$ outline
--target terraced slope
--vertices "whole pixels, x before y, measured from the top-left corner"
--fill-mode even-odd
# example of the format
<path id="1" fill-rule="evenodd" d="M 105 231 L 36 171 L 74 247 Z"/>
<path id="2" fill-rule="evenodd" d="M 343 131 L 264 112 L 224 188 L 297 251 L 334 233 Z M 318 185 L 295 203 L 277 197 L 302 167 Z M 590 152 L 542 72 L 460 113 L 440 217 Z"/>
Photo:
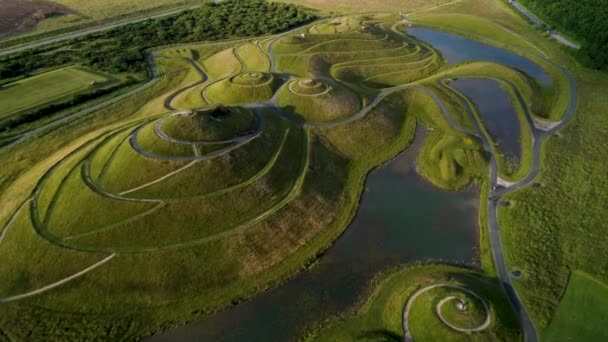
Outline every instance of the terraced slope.
<path id="1" fill-rule="evenodd" d="M 452 190 L 487 181 L 489 154 L 474 108 L 438 82 L 446 67 L 439 52 L 401 32 L 402 19 L 397 16 L 378 15 L 343 18 L 314 24 L 281 35 L 252 40 L 172 48 L 155 52 L 154 57 L 164 78 L 183 75 L 171 89 L 166 89 L 133 116 L 101 128 L 62 149 L 22 178 L 29 194 L 16 196 L 25 188 L 14 186 L 0 200 L 8 203 L 1 212 L 0 259 L 12 261 L 0 264 L 0 329 L 11 336 L 22 336 L 34 330 L 30 325 L 12 326 L 15 315 L 25 315 L 29 322 L 43 321 L 47 315 L 63 318 L 86 330 L 77 336 L 92 337 L 139 336 L 225 307 L 263 290 L 308 265 L 342 233 L 355 212 L 366 172 L 408 147 L 417 125 L 429 127 L 429 137 L 421 155 L 420 172 L 436 185 Z M 83 315 L 110 327 L 104 334 L 80 321 Z M 528 78 L 514 80 L 525 86 L 524 101 L 536 95 Z M 478 63 L 468 66 L 482 74 L 495 69 L 492 64 Z M 49 337 L 48 330 L 36 330 L 37 338 Z M 454 68 L 454 75 L 465 74 Z"/>

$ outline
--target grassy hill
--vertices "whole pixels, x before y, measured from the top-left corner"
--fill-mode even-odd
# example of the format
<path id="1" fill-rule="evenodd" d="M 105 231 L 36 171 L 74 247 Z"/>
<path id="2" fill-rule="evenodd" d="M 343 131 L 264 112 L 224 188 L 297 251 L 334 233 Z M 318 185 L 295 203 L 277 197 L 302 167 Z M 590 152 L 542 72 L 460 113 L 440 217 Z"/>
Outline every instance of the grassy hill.
<path id="1" fill-rule="evenodd" d="M 483 126 L 473 107 L 440 82 L 444 76 L 458 77 L 470 73 L 505 79 L 521 91 L 522 105 L 539 112 L 560 111 L 565 91 L 558 79 L 550 89 L 541 90 L 537 82 L 516 70 L 485 62 L 448 66 L 436 49 L 403 33 L 403 18 L 393 14 L 367 14 L 315 22 L 284 34 L 218 43 L 199 43 L 153 51 L 153 60 L 161 75 L 160 80 L 140 93 L 0 154 L 0 162 L 7 167 L 0 174 L 0 259 L 12 261 L 0 264 L 0 332 L 10 338 L 58 339 L 77 338 L 129 339 L 141 337 L 233 305 L 277 284 L 310 265 L 339 237 L 355 214 L 367 172 L 409 147 L 417 125 L 430 131 L 417 163 L 418 172 L 441 189 L 454 190 L 473 185 L 486 189 L 488 154 L 482 144 Z M 487 301 L 496 320 L 479 338 L 516 338 L 520 334 L 492 272 L 482 207 L 480 235 L 481 270 L 442 266 L 397 272 L 378 288 L 379 295 L 368 302 L 374 311 L 396 310 L 417 286 L 442 281 L 466 286 Z M 512 194 L 513 207 L 501 209 L 501 223 L 515 228 L 504 235 L 509 263 L 525 271 L 521 285 L 537 289 L 526 277 L 541 264 L 522 264 L 517 253 L 535 253 L 535 238 L 523 243 L 530 248 L 520 251 L 511 247 L 525 234 L 520 225 L 526 218 L 511 215 L 529 204 Z M 351 337 L 371 326 L 398 336 L 399 315 L 369 316 L 363 311 L 336 325 L 346 327 L 341 333 Z M 413 335 L 422 336 L 423 327 L 432 328 L 433 338 L 458 339 L 462 337 L 433 320 L 432 311 L 417 306 L 419 320 L 412 323 Z M 477 324 L 482 317 L 482 301 L 467 297 L 474 311 L 471 319 L 446 308 L 448 318 L 461 324 Z M 452 291 L 440 291 L 418 303 L 433 303 Z M 376 306 L 375 299 L 391 297 L 391 306 Z"/>

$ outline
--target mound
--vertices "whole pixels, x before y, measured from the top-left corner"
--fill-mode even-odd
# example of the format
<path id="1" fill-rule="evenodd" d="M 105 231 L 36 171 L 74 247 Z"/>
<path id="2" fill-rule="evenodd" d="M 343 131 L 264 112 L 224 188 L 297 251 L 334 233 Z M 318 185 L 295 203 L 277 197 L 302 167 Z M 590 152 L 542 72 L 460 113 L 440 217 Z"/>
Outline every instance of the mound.
<path id="1" fill-rule="evenodd" d="M 176 140 L 191 143 L 214 143 L 234 139 L 249 134 L 257 129 L 259 122 L 256 114 L 253 110 L 235 107 L 230 107 L 218 106 L 214 108 L 191 112 L 185 112 L 172 115 L 170 117 L 160 120 L 156 123 L 155 130 L 158 136 L 167 140 Z"/>
<path id="2" fill-rule="evenodd" d="M 361 107 L 361 102 L 359 96 L 337 83 L 330 83 L 324 80 L 300 79 L 289 82 L 279 90 L 277 102 L 279 106 L 291 114 L 295 114 L 310 122 L 330 122 L 345 118 L 356 113 Z"/>
<path id="3" fill-rule="evenodd" d="M 288 87 L 290 92 L 296 95 L 303 96 L 321 96 L 330 92 L 333 88 L 328 84 L 317 80 L 307 79 L 304 79 L 295 81 L 289 83 Z"/>
<path id="4" fill-rule="evenodd" d="M 336 78 L 343 81 L 366 85 L 370 87 L 382 88 L 388 86 L 394 86 L 408 83 L 431 75 L 436 72 L 441 65 L 441 58 L 434 52 L 424 48 L 422 49 L 418 48 L 413 52 L 397 57 L 386 57 L 355 62 L 343 63 L 334 67 L 331 72 Z"/>
<path id="5" fill-rule="evenodd" d="M 270 99 L 276 90 L 276 82 L 273 74 L 258 72 L 252 72 L 248 73 L 243 73 L 233 77 L 225 79 L 219 82 L 212 84 L 205 92 L 206 97 L 213 103 L 221 103 L 226 105 L 259 102 L 264 102 Z"/>

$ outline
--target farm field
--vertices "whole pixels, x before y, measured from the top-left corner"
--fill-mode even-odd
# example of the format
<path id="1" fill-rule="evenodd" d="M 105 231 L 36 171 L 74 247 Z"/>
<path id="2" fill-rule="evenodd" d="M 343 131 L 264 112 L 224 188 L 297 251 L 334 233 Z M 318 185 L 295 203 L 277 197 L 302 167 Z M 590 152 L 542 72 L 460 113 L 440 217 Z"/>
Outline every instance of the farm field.
<path id="1" fill-rule="evenodd" d="M 544 340 L 549 341 L 572 340 L 603 340 L 608 338 L 608 333 L 604 324 L 608 318 L 608 313 L 604 310 L 608 296 L 608 287 L 582 272 L 574 272 L 570 277 L 566 292 L 560 302 L 552 319 L 543 335 Z M 585 307 L 584 311 L 579 308 Z"/>
<path id="2" fill-rule="evenodd" d="M 96 1 L 76 0 L 56 0 L 49 3 L 38 1 L 29 1 L 21 6 L 31 6 L 33 13 L 46 11 L 46 15 L 30 23 L 32 13 L 29 18 L 25 12 L 23 17 L 18 16 L 8 17 L 15 14 L 11 12 L 5 12 L 6 18 L 2 18 L 2 22 L 7 22 L 7 27 L 11 27 L 12 31 L 8 30 L 9 34 L 0 38 L 6 39 L 21 34 L 31 35 L 44 33 L 57 30 L 61 33 L 66 29 L 77 29 L 154 14 L 194 5 L 201 2 L 190 0 L 171 0 L 145 1 L 139 0 L 135 1 L 113 0 Z M 15 30 L 14 27 L 22 27 Z"/>
<path id="3" fill-rule="evenodd" d="M 5 119 L 17 113 L 50 104 L 61 100 L 85 90 L 97 87 L 104 87 L 116 82 L 117 80 L 111 76 L 89 71 L 83 68 L 75 67 L 65 67 L 40 74 L 13 82 L 5 84 L 0 89 L 0 100 L 3 105 L 0 109 L 0 120 Z"/>
<path id="4" fill-rule="evenodd" d="M 582 332 L 589 340 L 604 336 L 603 311 L 591 315 L 579 303 L 600 302 L 605 289 L 601 199 L 608 189 L 595 156 L 604 153 L 595 147 L 581 153 L 589 138 L 602 140 L 602 116 L 580 117 L 602 107 L 601 92 L 608 87 L 604 74 L 584 69 L 523 22 L 502 1 L 480 6 L 482 0 L 406 4 L 421 10 L 404 17 L 390 0 L 345 11 L 345 3 L 308 0 L 293 2 L 340 13 L 364 12 L 314 20 L 292 7 L 284 9 L 298 19 L 260 32 L 274 32 L 263 36 L 233 36 L 218 42 L 190 42 L 151 48 L 134 57 L 141 69 L 149 66 L 152 79 L 115 100 L 61 121 L 56 127 L 22 134 L 0 148 L 0 233 L 0 267 L 0 340 L 128 339 L 173 340 L 196 332 L 196 321 L 217 322 L 218 331 L 203 331 L 208 340 L 238 340 L 240 331 L 263 340 L 262 328 L 277 323 L 243 320 L 238 329 L 224 329 L 241 320 L 243 309 L 285 304 L 272 302 L 276 292 L 288 294 L 314 277 L 327 280 L 328 288 L 344 288 L 345 294 L 326 300 L 332 315 L 302 318 L 295 329 L 292 316 L 283 315 L 279 331 L 295 338 L 325 341 L 365 338 L 387 340 L 530 340 L 537 336 L 553 341 Z M 434 233 L 404 260 L 386 252 L 390 237 L 382 220 L 365 223 L 374 230 L 357 237 L 377 246 L 345 266 L 367 290 L 352 285 L 355 279 L 330 277 L 326 262 L 340 262 L 326 256 L 361 231 L 352 231 L 365 196 L 376 191 L 365 182 L 372 169 L 390 167 L 398 174 L 412 169 L 421 181 L 417 188 L 429 197 L 432 189 L 480 199 L 466 219 L 474 237 L 466 242 L 467 260 L 440 256 L 443 221 L 436 216 L 428 228 Z M 119 81 L 119 76 L 67 63 L 59 68 L 2 85 L 0 120 L 80 94 L 94 86 L 109 87 Z M 392 215 L 389 209 L 374 203 L 376 211 Z M 402 234 L 416 234 L 408 221 Z M 552 212 L 567 205 L 580 211 Z M 361 269 L 375 265 L 375 277 Z M 84 42 L 69 43 L 84 53 Z M 415 156 L 402 162 L 403 150 Z M 582 218 L 583 204 L 592 215 Z"/>

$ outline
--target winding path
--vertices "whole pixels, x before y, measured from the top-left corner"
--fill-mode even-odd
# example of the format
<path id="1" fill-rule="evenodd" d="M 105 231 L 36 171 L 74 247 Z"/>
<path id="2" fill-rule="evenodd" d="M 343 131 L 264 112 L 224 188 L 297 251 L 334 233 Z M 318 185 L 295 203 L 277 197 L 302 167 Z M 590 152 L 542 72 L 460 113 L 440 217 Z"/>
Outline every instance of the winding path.
<path id="1" fill-rule="evenodd" d="M 484 309 L 486 316 L 484 322 L 479 326 L 472 328 L 464 328 L 458 327 L 448 322 L 441 314 L 441 307 L 444 302 L 458 298 L 454 296 L 446 297 L 436 305 L 436 311 L 439 318 L 444 324 L 450 328 L 460 332 L 467 333 L 483 331 L 489 327 L 492 321 L 492 319 L 488 305 L 485 300 L 474 292 L 462 286 L 442 283 L 444 284 L 437 284 L 428 286 L 418 290 L 409 297 L 403 312 L 403 320 L 404 342 L 414 342 L 409 325 L 409 317 L 413 304 L 419 296 L 431 290 L 438 288 L 447 288 L 462 291 L 474 297 L 480 301 L 484 307 Z"/>
<path id="2" fill-rule="evenodd" d="M 115 254 L 112 254 L 94 264 L 74 274 L 60 280 L 51 284 L 44 286 L 38 289 L 27 292 L 20 294 L 2 298 L 0 298 L 0 303 L 6 303 L 26 298 L 40 294 L 48 291 L 54 288 L 61 286 L 86 274 L 101 266 L 109 261 L 115 257 Z"/>
<path id="3" fill-rule="evenodd" d="M 519 91 L 514 87 L 518 100 L 521 104 L 530 123 L 533 136 L 532 157 L 532 165 L 527 176 L 510 186 L 496 188 L 498 180 L 496 161 L 488 140 L 481 132 L 481 127 L 464 96 L 454 89 L 440 82 L 443 87 L 457 96 L 463 104 L 475 127 L 476 132 L 469 132 L 455 122 L 441 98 L 431 90 L 420 85 L 410 84 L 383 89 L 366 106 L 350 117 L 336 122 L 309 122 L 295 121 L 305 127 L 330 127 L 347 124 L 362 118 L 387 96 L 395 92 L 407 89 L 417 90 L 429 95 L 439 107 L 447 122 L 455 129 L 470 136 L 474 136 L 481 140 L 490 155 L 490 196 L 488 206 L 488 220 L 491 246 L 498 277 L 517 313 L 522 324 L 524 334 L 527 341 L 537 341 L 536 331 L 529 316 L 512 284 L 503 253 L 500 234 L 500 228 L 497 217 L 497 204 L 503 195 L 528 185 L 536 176 L 540 167 L 540 149 L 543 141 L 569 122 L 573 116 L 576 106 L 576 85 L 572 76 L 566 70 L 547 60 L 568 79 L 570 87 L 570 101 L 563 119 L 545 132 L 535 128 L 525 103 Z M 144 248 L 136 251 L 124 250 L 120 253 L 139 253 L 188 247 L 215 240 L 234 234 L 267 217 L 291 201 L 299 192 L 304 180 L 310 161 L 310 143 L 307 129 L 305 157 L 301 171 L 289 193 L 271 209 L 250 220 L 219 234 L 201 239 L 158 248 Z M 150 54 L 147 59 L 153 78 L 142 86 L 103 103 L 63 118 L 24 134 L 16 141 L 0 149 L 1 151 L 28 138 L 121 100 L 153 85 L 159 77 L 153 62 L 154 56 Z M 238 138 L 235 145 L 195 157 L 172 157 L 160 156 L 143 150 L 136 141 L 137 133 L 151 121 L 144 123 L 132 131 L 129 141 L 134 150 L 143 155 L 153 158 L 167 160 L 195 160 L 209 158 L 224 153 L 241 145 L 258 136 L 262 132 L 263 119 L 254 135 Z M 163 200 L 135 199 L 123 196 L 127 192 L 119 194 L 106 193 L 97 187 L 88 174 L 91 160 L 82 163 L 82 173 L 84 181 L 90 188 L 104 196 L 116 199 L 131 201 L 151 202 L 163 205 Z M 35 295 L 59 286 L 88 272 L 110 260 L 116 254 L 110 256 L 96 264 L 63 280 L 26 294 L 0 299 L 0 301 L 8 301 Z M 45 232 L 39 219 L 33 219 L 34 227 L 39 235 L 53 243 L 67 248 L 86 251 L 99 251 L 94 249 L 77 248 Z M 37 202 L 28 198 L 19 208 L 6 225 L 0 237 L 0 243 L 14 220 L 26 204 L 30 203 L 33 217 L 38 215 Z M 171 109 L 171 100 L 184 91 L 205 81 L 207 76 L 193 61 L 189 60 L 203 79 L 171 94 L 164 102 L 166 107 Z M 406 341 L 412 340 L 408 324 L 410 304 L 421 292 L 419 291 L 409 299 L 404 312 L 404 330 Z M 275 95 L 270 101 L 243 106 L 259 111 L 268 108 L 279 111 Z M 63 161 L 50 168 L 32 192 L 32 198 L 38 195 L 48 175 L 61 165 Z M 276 39 L 269 44 L 270 71 L 275 72 L 276 63 L 273 48 Z M 280 111 L 281 116 L 289 121 L 296 119 Z M 281 34 L 277 37 L 302 29 L 300 27 Z M 292 75 L 283 75 L 287 82 L 292 81 Z M 431 287 L 448 287 L 453 285 L 439 284 Z M 468 292 L 468 289 L 458 288 Z"/>
<path id="4" fill-rule="evenodd" d="M 490 186 L 488 204 L 488 223 L 493 257 L 499 279 L 508 297 L 520 319 L 526 341 L 535 342 L 538 338 L 534 325 L 512 284 L 510 274 L 507 268 L 501 240 L 497 209 L 502 196 L 526 186 L 530 184 L 537 175 L 540 168 L 540 150 L 543 141 L 568 123 L 573 116 L 576 108 L 576 84 L 571 75 L 564 69 L 551 62 L 568 80 L 570 87 L 570 101 L 563 119 L 551 129 L 547 131 L 541 131 L 535 128 L 530 112 L 521 95 L 511 82 L 506 81 L 509 85 L 514 87 L 517 98 L 525 112 L 533 136 L 532 157 L 532 164 L 528 174 L 522 179 L 507 187 L 498 186 L 498 175 L 496 159 L 492 152 L 491 145 L 486 136 L 482 134 L 480 126 L 465 96 L 442 82 L 438 83 L 459 98 L 476 128 L 477 132 L 476 136 L 483 142 L 485 148 L 490 154 Z M 444 116 L 448 117 L 450 113 L 444 112 Z"/>
<path id="5" fill-rule="evenodd" d="M 186 57 L 182 57 L 182 59 L 189 63 L 199 75 L 201 79 L 185 87 L 179 89 L 169 95 L 164 101 L 164 107 L 168 110 L 177 110 L 170 103 L 179 95 L 187 90 L 197 86 L 204 83 L 208 80 L 208 76 L 202 69 L 193 59 Z"/>

